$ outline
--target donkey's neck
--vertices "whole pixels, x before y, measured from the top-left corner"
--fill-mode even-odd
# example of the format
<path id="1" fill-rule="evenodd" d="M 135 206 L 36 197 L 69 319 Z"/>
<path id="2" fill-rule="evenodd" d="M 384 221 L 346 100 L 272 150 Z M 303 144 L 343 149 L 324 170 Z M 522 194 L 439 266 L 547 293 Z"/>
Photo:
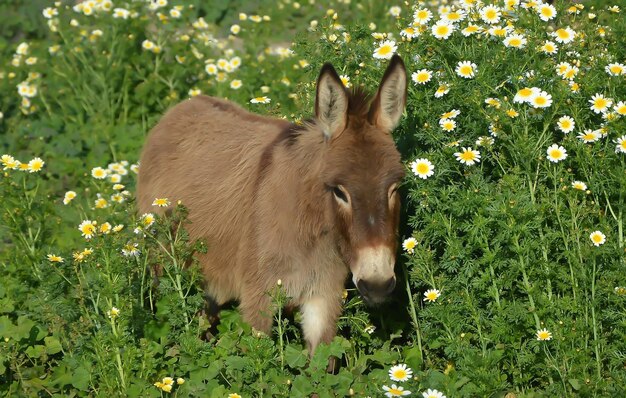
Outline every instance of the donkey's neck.
<path id="1" fill-rule="evenodd" d="M 277 211 L 288 213 L 293 223 L 294 233 L 306 244 L 312 244 L 331 229 L 328 207 L 329 206 L 328 195 L 321 176 L 327 145 L 323 138 L 323 134 L 314 124 L 309 124 L 300 130 L 289 135 L 290 139 L 282 142 L 274 151 L 272 165 L 273 181 L 282 181 L 281 191 L 289 197 L 277 205 Z"/>

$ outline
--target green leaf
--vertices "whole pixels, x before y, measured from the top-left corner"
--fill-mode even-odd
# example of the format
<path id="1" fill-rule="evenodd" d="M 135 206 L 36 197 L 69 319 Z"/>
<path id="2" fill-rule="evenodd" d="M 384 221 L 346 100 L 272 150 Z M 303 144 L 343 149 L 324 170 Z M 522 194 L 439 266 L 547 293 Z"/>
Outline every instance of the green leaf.
<path id="1" fill-rule="evenodd" d="M 40 358 L 45 352 L 45 346 L 41 345 L 35 345 L 33 346 L 29 346 L 25 351 L 28 356 L 34 359 Z"/>
<path id="2" fill-rule="evenodd" d="M 11 299 L 12 298 L 6 297 L 1 299 L 0 300 L 0 313 L 8 313 L 12 312 L 15 308 L 13 303 L 15 302 Z"/>
<path id="3" fill-rule="evenodd" d="M 288 345 L 285 350 L 285 360 L 288 366 L 292 368 L 301 368 L 305 366 L 308 360 L 307 350 L 301 348 L 297 348 L 292 345 Z"/>
<path id="4" fill-rule="evenodd" d="M 581 387 L 580 381 L 577 379 L 568 379 L 568 381 L 574 390 L 579 391 Z"/>
<path id="5" fill-rule="evenodd" d="M 73 374 L 72 379 L 72 385 L 76 388 L 82 391 L 87 391 L 89 387 L 91 376 L 90 372 L 84 366 L 80 366 L 82 367 L 77 368 Z"/>
<path id="6" fill-rule="evenodd" d="M 299 397 L 304 397 L 308 396 L 314 392 L 314 388 L 309 378 L 305 376 L 299 375 L 293 380 L 292 387 L 290 396 Z"/>
<path id="7" fill-rule="evenodd" d="M 56 337 L 52 336 L 49 336 L 44 338 L 44 342 L 46 347 L 46 353 L 50 355 L 55 354 L 61 351 L 62 351 L 62 346 L 60 342 Z"/>

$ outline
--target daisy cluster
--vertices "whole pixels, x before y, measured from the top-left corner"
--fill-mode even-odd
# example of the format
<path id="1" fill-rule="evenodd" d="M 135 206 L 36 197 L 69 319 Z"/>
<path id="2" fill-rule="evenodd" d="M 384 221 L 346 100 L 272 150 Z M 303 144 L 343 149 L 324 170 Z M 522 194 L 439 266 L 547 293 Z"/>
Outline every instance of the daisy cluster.
<path id="1" fill-rule="evenodd" d="M 164 65 L 170 69 L 174 65 L 185 71 L 186 77 L 175 82 L 168 77 L 160 80 L 168 89 L 167 100 L 175 101 L 185 94 L 191 97 L 204 93 L 223 96 L 231 95 L 241 102 L 247 101 L 252 104 L 269 104 L 271 100 L 269 93 L 281 87 L 293 87 L 298 81 L 276 68 L 277 63 L 283 63 L 286 71 L 307 68 L 310 63 L 304 59 L 294 59 L 295 53 L 289 46 L 258 42 L 259 49 L 252 50 L 250 43 L 258 31 L 267 31 L 273 20 L 271 15 L 239 12 L 227 32 L 219 32 L 214 24 L 203 17 L 197 17 L 196 6 L 168 0 L 146 0 L 127 2 L 104 0 L 86 0 L 70 5 L 57 1 L 42 10 L 42 17 L 49 27 L 54 43 L 48 47 L 48 54 L 42 53 L 42 49 L 30 42 L 22 42 L 17 45 L 11 63 L 13 70 L 6 74 L 0 71 L 0 78 L 7 77 L 15 81 L 15 87 L 20 100 L 20 111 L 27 116 L 41 110 L 45 97 L 41 99 L 40 90 L 50 87 L 48 83 L 50 60 L 41 58 L 62 59 L 69 55 L 78 55 L 83 62 L 98 63 L 88 57 L 109 59 L 107 41 L 120 40 L 120 32 L 129 31 L 124 39 L 130 43 L 136 43 L 147 56 L 142 57 L 141 67 L 135 68 L 144 79 L 142 67 L 157 71 Z M 250 79 L 246 77 L 249 73 L 241 72 L 241 66 L 247 63 L 253 64 L 248 71 L 257 72 L 267 68 L 272 74 L 267 77 Z M 298 97 L 294 92 L 283 97 L 294 100 Z M 299 3 L 289 4 L 297 12 L 301 7 Z M 149 26 L 142 33 L 133 28 L 143 28 Z M 318 25 L 311 21 L 311 30 Z M 337 32 L 343 28 L 337 24 Z"/>
<path id="2" fill-rule="evenodd" d="M 563 189 L 591 194 L 595 188 L 576 174 L 584 174 L 577 164 L 583 160 L 571 159 L 586 147 L 596 145 L 599 157 L 607 156 L 604 149 L 609 148 L 618 159 L 626 154 L 626 135 L 623 129 L 626 113 L 626 98 L 623 93 L 626 74 L 626 64 L 605 51 L 600 51 L 591 56 L 581 53 L 592 41 L 610 34 L 600 23 L 593 33 L 576 17 L 585 11 L 585 4 L 563 5 L 531 0 L 516 0 L 492 2 L 461 0 L 434 7 L 421 2 L 411 7 L 390 9 L 388 13 L 400 23 L 399 40 L 393 40 L 394 33 L 385 33 L 384 39 L 374 43 L 373 59 L 389 59 L 396 52 L 409 59 L 409 106 L 420 107 L 422 103 L 452 109 L 440 115 L 437 123 L 429 121 L 410 128 L 427 130 L 423 135 L 433 141 L 432 136 L 447 137 L 442 155 L 436 146 L 429 152 L 422 152 L 406 163 L 417 191 L 431 189 L 436 180 L 449 178 L 451 159 L 456 161 L 462 174 L 467 175 L 485 162 L 495 164 L 500 156 L 501 136 L 511 139 L 521 129 L 527 129 L 530 137 L 544 140 L 536 153 L 536 159 L 543 170 L 556 170 L 569 166 L 570 180 L 565 182 Z M 488 81 L 496 74 L 489 70 L 495 68 L 468 50 L 478 46 L 493 48 L 494 60 L 514 59 L 520 63 L 520 72 L 499 81 Z M 471 133 L 468 122 L 485 117 L 489 121 L 488 134 L 483 133 L 469 143 L 464 142 Z M 402 248 L 407 255 L 416 257 L 422 243 L 418 232 L 402 241 Z M 608 238 L 603 231 L 597 230 L 588 234 L 586 244 L 594 248 L 604 245 Z M 423 293 L 425 303 L 434 303 L 442 293 L 435 288 L 432 276 L 425 281 L 431 287 Z M 537 341 L 550 341 L 553 333 L 545 328 L 535 331 Z M 468 117 L 469 104 L 478 102 L 469 95 L 480 95 L 481 109 Z M 448 100 L 451 90 L 468 94 L 460 96 L 464 102 L 455 103 Z M 620 13 L 619 7 L 609 7 L 605 12 Z M 596 82 L 599 78 L 607 83 L 603 89 Z M 588 13 L 588 20 L 597 20 L 595 13 Z M 419 98 L 419 102 L 411 103 L 411 96 Z M 445 147 L 454 147 L 455 151 L 446 151 Z"/>
<path id="3" fill-rule="evenodd" d="M 411 392 L 398 383 L 409 382 L 413 377 L 413 370 L 405 364 L 399 364 L 391 367 L 388 373 L 390 380 L 399 384 L 384 385 L 382 386 L 385 396 L 390 398 L 411 395 Z M 446 398 L 446 396 L 441 392 L 435 389 L 429 389 L 421 393 L 423 398 Z"/>
<path id="4" fill-rule="evenodd" d="M 31 173 L 37 173 L 41 171 L 46 163 L 39 157 L 36 157 L 25 163 L 21 162 L 10 155 L 5 154 L 0 157 L 0 163 L 4 171 L 11 170 L 17 170 L 26 172 Z"/>

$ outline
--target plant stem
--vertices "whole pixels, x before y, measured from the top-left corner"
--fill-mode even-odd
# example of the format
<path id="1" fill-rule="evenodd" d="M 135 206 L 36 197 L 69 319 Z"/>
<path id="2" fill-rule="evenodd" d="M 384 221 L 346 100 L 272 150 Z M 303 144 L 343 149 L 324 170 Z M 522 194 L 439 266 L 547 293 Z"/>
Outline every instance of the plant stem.
<path id="1" fill-rule="evenodd" d="M 410 286 L 408 271 L 406 266 L 402 266 L 403 270 L 407 295 L 409 300 L 410 308 L 410 313 L 413 324 L 416 332 L 417 342 L 421 360 L 424 361 L 422 344 L 421 333 L 418 320 L 416 309 L 414 304 L 413 295 Z"/>

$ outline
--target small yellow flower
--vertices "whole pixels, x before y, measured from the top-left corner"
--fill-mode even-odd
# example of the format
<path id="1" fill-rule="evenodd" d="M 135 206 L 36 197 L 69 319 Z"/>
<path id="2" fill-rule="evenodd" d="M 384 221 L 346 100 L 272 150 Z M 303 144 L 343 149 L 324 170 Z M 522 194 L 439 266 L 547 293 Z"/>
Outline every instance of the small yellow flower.
<path id="1" fill-rule="evenodd" d="M 180 377 L 176 379 L 177 384 L 180 385 L 184 384 L 185 383 L 185 379 Z"/>
<path id="2" fill-rule="evenodd" d="M 48 254 L 47 257 L 48 261 L 53 262 L 63 263 L 64 261 L 65 260 L 61 257 L 53 254 Z"/>
<path id="3" fill-rule="evenodd" d="M 612 99 L 606 97 L 602 94 L 597 93 L 592 96 L 592 98 L 588 101 L 591 105 L 590 109 L 597 114 L 602 113 L 612 106 L 613 102 Z"/>
<path id="4" fill-rule="evenodd" d="M 536 337 L 538 341 L 548 341 L 552 339 L 552 333 L 546 329 L 544 328 L 545 329 L 538 330 L 536 333 Z"/>
<path id="5" fill-rule="evenodd" d="M 77 195 L 75 191 L 67 191 L 64 196 L 63 203 L 64 205 L 68 205 Z"/>
<path id="6" fill-rule="evenodd" d="M 474 77 L 475 75 L 477 66 L 473 63 L 470 61 L 460 61 L 457 65 L 457 66 L 455 70 L 458 76 L 469 79 Z"/>
<path id="7" fill-rule="evenodd" d="M 476 150 L 472 150 L 472 148 L 468 148 L 462 147 L 462 152 L 458 152 L 454 154 L 458 161 L 468 166 L 472 166 L 476 163 L 480 162 L 481 157 L 480 152 Z"/>
<path id="8" fill-rule="evenodd" d="M 141 220 L 141 224 L 145 227 L 149 227 L 150 226 L 155 222 L 155 218 L 153 214 L 151 213 L 146 213 L 142 215 L 140 219 Z"/>
<path id="9" fill-rule="evenodd" d="M 554 144 L 547 148 L 547 156 L 549 161 L 555 163 L 557 163 L 567 158 L 567 152 L 565 148 L 557 144 Z"/>
<path id="10" fill-rule="evenodd" d="M 101 209 L 106 208 L 108 207 L 108 203 L 106 199 L 99 197 L 101 198 L 96 199 L 94 205 L 96 209 Z"/>
<path id="11" fill-rule="evenodd" d="M 250 100 L 250 103 L 255 103 L 253 104 L 259 103 L 266 104 L 271 102 L 271 99 L 266 96 L 260 96 L 262 97 L 257 97 Z"/>
<path id="12" fill-rule="evenodd" d="M 433 302 L 437 300 L 440 296 L 441 294 L 439 290 L 437 289 L 429 289 L 424 293 L 424 297 L 425 295 L 424 301 Z"/>
<path id="13" fill-rule="evenodd" d="M 119 308 L 113 307 L 107 312 L 108 317 L 111 319 L 113 319 L 119 316 L 120 312 Z"/>
<path id="14" fill-rule="evenodd" d="M 441 127 L 444 131 L 449 132 L 453 131 L 456 127 L 456 123 L 454 120 L 450 119 L 440 119 L 439 123 Z"/>
<path id="15" fill-rule="evenodd" d="M 412 73 L 411 77 L 414 83 L 422 85 L 428 83 L 432 78 L 432 71 L 425 69 L 421 69 L 416 72 Z"/>
<path id="16" fill-rule="evenodd" d="M 106 223 L 101 224 L 99 228 L 99 232 L 103 234 L 108 234 L 111 232 L 112 228 L 111 224 L 108 222 L 104 222 Z"/>
<path id="17" fill-rule="evenodd" d="M 5 154 L 0 159 L 0 161 L 4 167 L 3 170 L 16 169 L 20 166 L 20 162 L 18 161 L 12 156 Z"/>
<path id="18" fill-rule="evenodd" d="M 113 232 L 117 232 L 121 231 L 124 227 L 124 225 L 123 224 L 119 224 L 117 225 L 112 228 Z"/>
<path id="19" fill-rule="evenodd" d="M 409 254 L 413 254 L 416 246 L 417 246 L 417 241 L 415 238 L 411 237 L 406 239 L 405 239 L 402 245 L 404 250 Z"/>
<path id="20" fill-rule="evenodd" d="M 170 205 L 170 201 L 166 198 L 157 198 L 153 200 L 152 206 L 164 207 L 168 207 Z"/>
<path id="21" fill-rule="evenodd" d="M 41 158 L 37 157 L 29 161 L 27 167 L 28 165 L 28 170 L 30 173 L 39 172 L 43 167 L 45 163 Z"/>
<path id="22" fill-rule="evenodd" d="M 443 20 L 441 20 L 434 24 L 431 28 L 432 35 L 436 38 L 440 40 L 445 40 L 449 38 L 455 29 L 455 25 Z"/>
<path id="23" fill-rule="evenodd" d="M 96 224 L 98 224 L 94 221 L 88 220 L 84 220 L 78 227 L 79 230 L 86 239 L 90 239 L 95 235 L 96 231 Z"/>
<path id="24" fill-rule="evenodd" d="M 594 246 L 598 247 L 606 242 L 606 236 L 600 231 L 594 231 L 589 236 Z"/>
<path id="25" fill-rule="evenodd" d="M 373 54 L 373 57 L 379 59 L 390 59 L 397 50 L 397 47 L 395 41 L 389 40 L 385 40 L 376 48 Z"/>
<path id="26" fill-rule="evenodd" d="M 242 398 L 242 396 L 236 393 L 230 393 L 228 396 L 228 398 Z"/>
<path id="27" fill-rule="evenodd" d="M 515 109 L 511 108 L 507 110 L 506 113 L 509 117 L 514 118 L 518 116 L 519 116 L 519 114 Z"/>
<path id="28" fill-rule="evenodd" d="M 101 167 L 96 167 L 91 170 L 91 174 L 93 178 L 98 179 L 102 179 L 106 178 L 107 174 L 108 174 L 108 170 L 104 169 Z"/>
<path id="29" fill-rule="evenodd" d="M 390 368 L 389 372 L 389 376 L 391 380 L 395 381 L 399 381 L 403 382 L 409 380 L 412 376 L 412 369 L 405 364 L 400 364 L 394 366 Z"/>
<path id="30" fill-rule="evenodd" d="M 423 179 L 426 179 L 434 174 L 434 166 L 427 158 L 421 158 L 414 161 L 410 164 L 411 169 L 416 176 Z"/>
<path id="31" fill-rule="evenodd" d="M 340 79 L 342 83 L 346 88 L 350 88 L 352 85 L 350 82 L 350 77 L 346 75 L 340 75 Z"/>

